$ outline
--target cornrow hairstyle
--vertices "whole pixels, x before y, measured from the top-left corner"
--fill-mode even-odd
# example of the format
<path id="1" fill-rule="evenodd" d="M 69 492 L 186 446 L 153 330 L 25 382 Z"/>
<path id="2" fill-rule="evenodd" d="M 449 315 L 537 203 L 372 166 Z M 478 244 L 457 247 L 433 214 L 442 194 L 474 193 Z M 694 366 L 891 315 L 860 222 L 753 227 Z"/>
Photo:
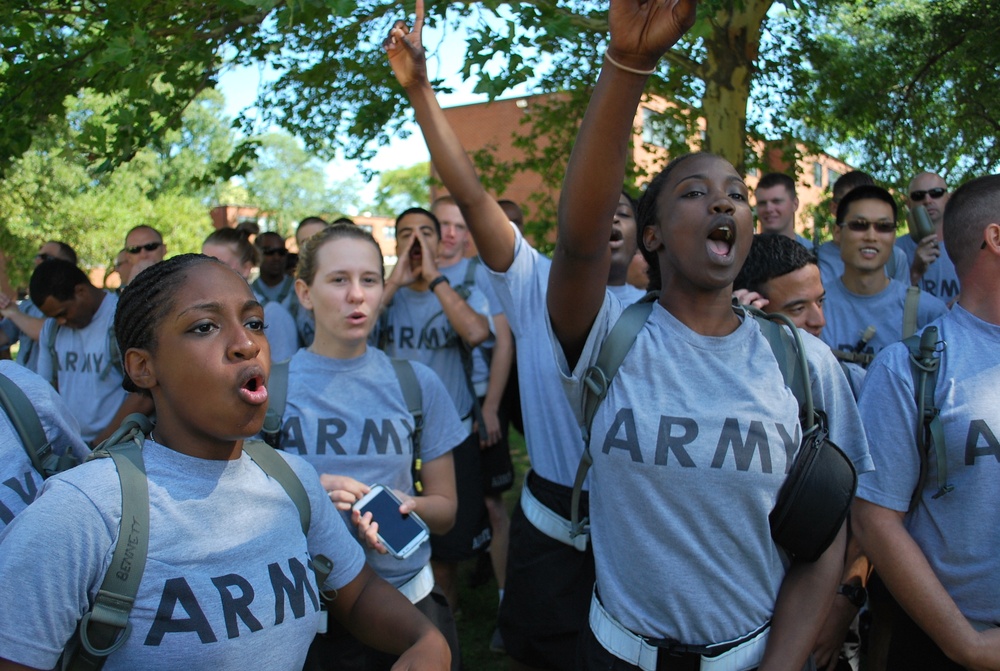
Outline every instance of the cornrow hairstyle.
<path id="1" fill-rule="evenodd" d="M 692 157 L 706 155 L 715 156 L 705 152 L 697 152 L 682 155 L 670 161 L 664 169 L 651 181 L 642 195 L 635 211 L 637 224 L 638 247 L 648 265 L 647 273 L 649 280 L 648 290 L 652 291 L 661 289 L 662 282 L 661 278 L 658 258 L 656 253 L 647 249 L 643 240 L 643 231 L 650 226 L 655 226 L 658 222 L 657 200 L 660 193 L 673 170 L 681 163 Z"/>
<path id="2" fill-rule="evenodd" d="M 202 254 L 182 254 L 150 266 L 137 275 L 121 292 L 114 319 L 114 331 L 119 350 L 124 355 L 129 349 L 136 348 L 154 351 L 157 343 L 156 333 L 161 321 L 174 307 L 173 296 L 186 279 L 191 268 L 204 263 L 216 263 L 228 268 L 221 261 Z M 122 385 L 125 390 L 150 395 L 148 391 L 136 387 L 125 370 Z"/>
<path id="3" fill-rule="evenodd" d="M 296 271 L 296 278 L 311 286 L 315 278 L 318 268 L 317 258 L 320 249 L 326 244 L 339 239 L 350 238 L 361 240 L 371 243 L 377 252 L 380 263 L 380 274 L 384 281 L 384 261 L 381 249 L 371 233 L 353 224 L 339 224 L 335 223 L 308 239 L 299 254 L 299 260 Z"/>
<path id="4" fill-rule="evenodd" d="M 399 222 L 409 215 L 418 214 L 429 218 L 434 224 L 438 239 L 441 240 L 441 227 L 440 222 L 434 214 L 428 210 L 420 207 L 413 207 L 405 210 L 396 217 L 395 225 L 398 227 Z"/>
<path id="5" fill-rule="evenodd" d="M 260 251 L 249 241 L 249 234 L 244 230 L 229 228 L 223 228 L 215 231 L 206 238 L 203 244 L 228 245 L 234 249 L 241 263 L 249 262 L 254 266 L 260 266 Z"/>
<path id="6" fill-rule="evenodd" d="M 60 301 L 70 300 L 74 297 L 75 289 L 80 284 L 91 284 L 86 274 L 73 263 L 57 258 L 44 261 L 34 269 L 29 282 L 29 293 L 33 302 L 40 307 L 50 296 Z"/>
<path id="7" fill-rule="evenodd" d="M 740 272 L 734 282 L 734 289 L 744 289 L 761 293 L 761 287 L 773 279 L 798 270 L 809 264 L 819 265 L 816 256 L 797 241 L 780 233 L 764 233 L 754 236 L 748 256 Z"/>
<path id="8" fill-rule="evenodd" d="M 895 222 L 897 218 L 897 206 L 895 201 L 891 194 L 884 188 L 874 185 L 863 185 L 857 187 L 850 191 L 843 197 L 838 206 L 836 222 L 838 226 L 842 225 L 846 219 L 847 213 L 852 203 L 862 200 L 876 200 L 881 201 L 890 205 L 892 210 L 893 220 Z"/>

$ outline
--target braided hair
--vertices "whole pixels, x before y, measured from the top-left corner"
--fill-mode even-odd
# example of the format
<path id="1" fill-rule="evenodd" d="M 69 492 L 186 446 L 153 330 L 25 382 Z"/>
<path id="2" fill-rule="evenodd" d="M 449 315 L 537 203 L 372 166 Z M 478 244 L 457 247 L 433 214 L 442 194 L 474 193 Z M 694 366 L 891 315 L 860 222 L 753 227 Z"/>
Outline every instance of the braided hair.
<path id="1" fill-rule="evenodd" d="M 173 296 L 186 279 L 191 268 L 204 263 L 217 263 L 226 267 L 221 261 L 201 254 L 182 254 L 155 264 L 144 270 L 132 280 L 122 292 L 118 303 L 114 320 L 114 331 L 119 349 L 122 354 L 133 348 L 155 350 L 157 329 L 163 318 L 174 308 Z M 126 369 L 122 384 L 125 391 L 149 394 L 148 390 L 140 390 L 130 379 Z"/>
<path id="2" fill-rule="evenodd" d="M 694 156 L 713 155 L 705 152 L 696 152 L 682 155 L 670 161 L 667 165 L 649 184 L 640 199 L 636 211 L 638 246 L 648 265 L 649 291 L 662 289 L 662 282 L 657 254 L 647 249 L 643 240 L 643 233 L 646 227 L 658 225 L 659 221 L 659 214 L 657 204 L 658 197 L 671 173 L 679 164 Z"/>

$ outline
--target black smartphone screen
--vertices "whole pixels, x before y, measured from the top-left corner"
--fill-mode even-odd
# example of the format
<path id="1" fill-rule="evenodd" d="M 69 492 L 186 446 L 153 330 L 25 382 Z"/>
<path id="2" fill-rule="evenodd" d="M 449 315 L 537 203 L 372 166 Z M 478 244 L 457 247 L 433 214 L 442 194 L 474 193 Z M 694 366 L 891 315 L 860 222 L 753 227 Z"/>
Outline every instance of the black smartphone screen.
<path id="1" fill-rule="evenodd" d="M 395 552 L 401 552 L 416 537 L 423 532 L 423 528 L 408 515 L 404 515 L 399 512 L 400 503 L 391 496 L 384 489 L 360 509 L 362 515 L 371 511 L 373 520 L 379 524 L 378 532 L 384 542 Z"/>

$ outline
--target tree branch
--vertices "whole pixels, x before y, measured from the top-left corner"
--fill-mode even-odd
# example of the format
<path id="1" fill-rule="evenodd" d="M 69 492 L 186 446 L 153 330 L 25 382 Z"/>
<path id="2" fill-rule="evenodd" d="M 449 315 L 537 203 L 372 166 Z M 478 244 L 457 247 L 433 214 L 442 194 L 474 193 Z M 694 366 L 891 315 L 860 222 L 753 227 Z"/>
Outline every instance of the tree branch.
<path id="1" fill-rule="evenodd" d="M 903 99 L 904 103 L 908 103 L 916 85 L 932 68 L 946 56 L 962 44 L 967 39 L 968 33 L 962 33 L 957 39 L 947 45 L 941 50 L 930 57 L 904 87 L 904 92 Z"/>
<path id="2" fill-rule="evenodd" d="M 675 65 L 696 77 L 703 79 L 707 79 L 707 70 L 704 64 L 674 50 L 668 50 L 664 56 L 668 63 Z"/>

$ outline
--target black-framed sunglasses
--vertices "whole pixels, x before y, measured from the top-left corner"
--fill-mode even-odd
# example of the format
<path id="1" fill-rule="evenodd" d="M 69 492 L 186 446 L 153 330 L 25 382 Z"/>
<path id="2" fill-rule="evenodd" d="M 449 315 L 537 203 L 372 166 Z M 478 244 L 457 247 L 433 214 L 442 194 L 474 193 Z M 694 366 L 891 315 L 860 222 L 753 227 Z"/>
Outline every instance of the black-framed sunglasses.
<path id="1" fill-rule="evenodd" d="M 910 197 L 912 201 L 917 202 L 923 201 L 926 196 L 930 196 L 934 200 L 940 199 L 943 195 L 947 193 L 947 188 L 936 187 L 928 190 L 918 190 L 910 192 Z"/>
<path id="2" fill-rule="evenodd" d="M 44 262 L 56 259 L 57 257 L 50 254 L 40 252 L 34 256 L 42 262 Z"/>
<path id="3" fill-rule="evenodd" d="M 162 246 L 163 242 L 152 242 L 125 248 L 125 251 L 130 254 L 137 254 L 144 250 L 151 252 L 156 250 Z"/>
<path id="4" fill-rule="evenodd" d="M 269 247 L 267 248 L 262 248 L 261 253 L 265 256 L 271 256 L 276 255 L 283 256 L 287 255 L 288 251 L 285 247 Z"/>
<path id="5" fill-rule="evenodd" d="M 866 232 L 870 227 L 875 226 L 876 232 L 884 234 L 895 233 L 896 229 L 896 222 L 872 222 L 862 219 L 857 219 L 841 223 L 840 226 L 845 227 L 854 232 Z"/>

